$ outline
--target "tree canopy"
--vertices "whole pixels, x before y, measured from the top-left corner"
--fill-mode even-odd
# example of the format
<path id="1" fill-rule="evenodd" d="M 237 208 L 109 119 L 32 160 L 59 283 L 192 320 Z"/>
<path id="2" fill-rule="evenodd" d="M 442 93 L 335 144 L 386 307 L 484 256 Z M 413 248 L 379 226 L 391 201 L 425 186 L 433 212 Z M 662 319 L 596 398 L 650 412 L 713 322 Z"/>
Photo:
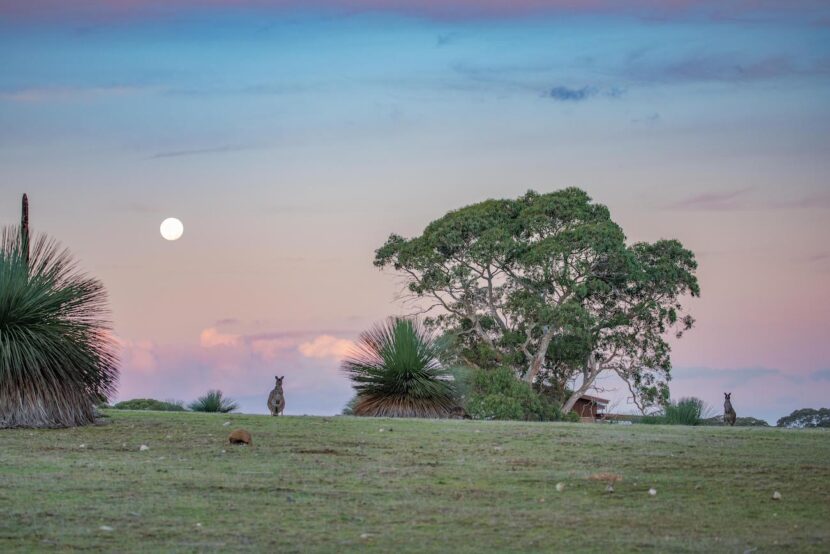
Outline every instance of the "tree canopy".
<path id="1" fill-rule="evenodd" d="M 807 428 L 830 427 L 830 409 L 826 408 L 817 409 L 807 408 L 793 411 L 790 415 L 780 418 L 777 422 L 777 427 L 798 428 Z"/>
<path id="2" fill-rule="evenodd" d="M 593 386 L 599 373 L 613 370 L 625 380 L 641 409 L 668 398 L 667 382 L 670 377 L 670 346 L 664 337 L 672 329 L 679 334 L 692 327 L 694 320 L 686 314 L 680 301 L 684 295 L 699 296 L 695 256 L 675 239 L 627 245 L 625 236 L 604 205 L 592 202 L 587 193 L 575 187 L 546 194 L 531 191 L 516 199 L 488 200 L 453 211 L 428 225 L 420 236 L 407 239 L 393 233 L 376 252 L 375 266 L 394 269 L 405 277 L 407 290 L 427 315 L 425 322 L 454 336 L 460 360 L 479 368 L 506 366 L 530 383 L 547 385 L 560 397 L 567 412 L 579 396 Z"/>

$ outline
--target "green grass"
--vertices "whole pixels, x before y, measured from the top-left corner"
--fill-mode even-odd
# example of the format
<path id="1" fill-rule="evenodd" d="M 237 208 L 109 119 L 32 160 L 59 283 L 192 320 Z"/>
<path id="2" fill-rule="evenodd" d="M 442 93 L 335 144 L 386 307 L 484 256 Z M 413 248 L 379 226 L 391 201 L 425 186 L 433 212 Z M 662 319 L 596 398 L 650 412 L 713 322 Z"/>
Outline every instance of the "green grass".
<path id="1" fill-rule="evenodd" d="M 110 410 L 108 424 L 67 430 L 3 430 L 0 439 L 0 551 L 287 552 L 335 552 L 630 551 L 761 552 L 828 552 L 830 541 L 830 433 L 822 430 L 459 421 L 260 416 L 118 411 Z M 254 447 L 225 445 L 228 432 L 238 426 L 252 431 Z M 602 470 L 624 476 L 612 495 L 588 476 Z M 784 496 L 777 502 L 770 497 L 776 489 Z"/>

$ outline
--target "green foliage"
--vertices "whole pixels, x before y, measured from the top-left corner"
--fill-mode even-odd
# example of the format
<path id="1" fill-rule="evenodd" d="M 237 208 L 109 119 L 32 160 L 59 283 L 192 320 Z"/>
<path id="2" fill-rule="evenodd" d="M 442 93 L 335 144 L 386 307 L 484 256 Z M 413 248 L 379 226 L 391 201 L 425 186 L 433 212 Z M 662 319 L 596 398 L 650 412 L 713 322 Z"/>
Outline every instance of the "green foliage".
<path id="1" fill-rule="evenodd" d="M 737 417 L 734 426 L 770 427 L 767 421 L 751 417 Z M 718 415 L 701 420 L 701 425 L 712 426 L 721 426 L 724 424 L 722 415 Z"/>
<path id="2" fill-rule="evenodd" d="M 433 338 L 432 334 L 417 321 L 400 318 L 391 318 L 361 334 L 355 352 L 342 362 L 342 368 L 352 381 L 357 397 L 352 409 L 354 415 L 382 417 L 448 417 L 457 405 L 455 387 L 450 378 L 451 374 L 441 363 L 443 343 Z"/>
<path id="3" fill-rule="evenodd" d="M 406 279 L 410 293 L 442 308 L 442 312 L 424 322 L 456 337 L 457 358 L 465 365 L 489 370 L 506 366 L 530 383 L 546 382 L 560 392 L 579 375 L 588 386 L 604 371 L 614 372 L 627 381 L 641 410 L 667 400 L 671 350 L 664 336 L 672 328 L 679 334 L 692 327 L 694 320 L 683 312 L 680 297 L 699 295 L 694 255 L 675 240 L 626 245 L 625 236 L 604 205 L 594 203 L 582 189 L 570 188 L 547 194 L 530 192 L 514 200 L 489 200 L 454 210 L 428 225 L 420 236 L 409 239 L 394 234 L 376 251 L 375 266 L 398 270 Z M 507 411 L 515 409 L 502 402 Z"/>
<path id="4" fill-rule="evenodd" d="M 561 412 L 554 402 L 536 392 L 529 384 L 518 379 L 509 367 L 470 370 L 461 378 L 468 390 L 466 410 L 475 419 L 517 420 L 536 421 L 551 421 L 561 419 Z"/>
<path id="5" fill-rule="evenodd" d="M 342 410 L 341 415 L 350 416 L 354 415 L 354 409 L 357 402 L 358 398 L 357 396 L 353 396 L 347 403 Z"/>
<path id="6" fill-rule="evenodd" d="M 133 399 L 120 402 L 112 406 L 113 409 L 130 410 L 174 411 L 186 411 L 182 401 L 161 401 L 153 399 L 141 399 Z"/>
<path id="7" fill-rule="evenodd" d="M 43 236 L 32 242 L 16 226 L 3 229 L 0 241 L 0 427 L 63 427 L 94 423 L 93 406 L 109 397 L 114 391 L 118 375 L 115 343 L 111 338 L 105 289 L 100 282 L 81 273 L 67 250 L 60 249 L 57 243 Z"/>
<path id="8" fill-rule="evenodd" d="M 661 412 L 643 416 L 633 416 L 630 420 L 636 423 L 651 425 L 659 424 L 672 425 L 686 425 L 691 426 L 704 425 L 708 425 L 710 420 L 708 415 L 711 411 L 708 407 L 701 399 L 693 397 L 683 398 L 676 402 L 670 402 L 666 404 Z"/>
<path id="9" fill-rule="evenodd" d="M 701 399 L 692 397 L 682 398 L 678 401 L 665 405 L 663 417 L 665 424 L 674 425 L 699 425 L 707 409 L 705 404 Z"/>
<path id="10" fill-rule="evenodd" d="M 793 411 L 790 415 L 780 418 L 777 423 L 776 427 L 797 428 L 816 428 L 820 427 L 825 428 L 830 427 L 830 409 L 826 408 L 817 409 L 806 408 Z"/>
<path id="11" fill-rule="evenodd" d="M 219 390 L 211 390 L 205 395 L 200 397 L 195 401 L 189 404 L 188 408 L 192 411 L 197 412 L 212 412 L 227 413 L 235 411 L 238 407 L 237 403 L 230 399 L 223 397 L 223 393 Z"/>

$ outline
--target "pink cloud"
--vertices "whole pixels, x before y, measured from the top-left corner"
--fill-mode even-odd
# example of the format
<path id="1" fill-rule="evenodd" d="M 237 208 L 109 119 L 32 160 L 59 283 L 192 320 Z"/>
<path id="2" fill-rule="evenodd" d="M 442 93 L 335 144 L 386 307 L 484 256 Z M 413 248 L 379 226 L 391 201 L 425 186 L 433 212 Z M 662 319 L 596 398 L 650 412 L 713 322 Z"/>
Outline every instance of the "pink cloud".
<path id="1" fill-rule="evenodd" d="M 200 345 L 205 348 L 224 347 L 237 347 L 241 345 L 241 337 L 238 335 L 220 332 L 215 328 L 211 327 L 203 330 L 200 335 Z"/>
<path id="2" fill-rule="evenodd" d="M 283 355 L 285 351 L 294 348 L 297 342 L 296 339 L 285 337 L 280 338 L 263 338 L 250 340 L 250 348 L 252 352 L 258 354 L 263 360 L 274 360 Z"/>
<path id="3" fill-rule="evenodd" d="M 155 346 L 151 341 L 145 340 L 134 341 L 126 340 L 115 337 L 113 338 L 120 348 L 120 361 L 122 367 L 128 367 L 132 370 L 144 374 L 155 373 L 158 369 L 158 362 L 155 352 Z"/>
<path id="4" fill-rule="evenodd" d="M 329 358 L 340 359 L 347 355 L 354 347 L 354 342 L 343 339 L 339 339 L 330 335 L 321 335 L 308 342 L 305 342 L 299 345 L 298 349 L 306 358 Z"/>

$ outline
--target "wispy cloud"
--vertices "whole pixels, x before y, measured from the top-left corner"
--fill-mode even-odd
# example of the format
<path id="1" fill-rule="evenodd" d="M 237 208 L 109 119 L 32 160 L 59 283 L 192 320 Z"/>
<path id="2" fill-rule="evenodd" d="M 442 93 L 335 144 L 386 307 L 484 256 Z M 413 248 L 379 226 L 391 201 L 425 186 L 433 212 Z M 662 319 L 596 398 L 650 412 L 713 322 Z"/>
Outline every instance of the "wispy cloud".
<path id="1" fill-rule="evenodd" d="M 548 94 L 549 97 L 555 100 L 566 102 L 580 102 L 598 94 L 597 88 L 586 86 L 579 88 L 571 88 L 563 86 L 556 86 L 551 89 Z"/>
<path id="2" fill-rule="evenodd" d="M 86 86 L 82 87 L 72 86 L 40 86 L 13 88 L 0 90 L 0 100 L 15 102 L 26 102 L 30 103 L 64 101 L 70 101 L 94 98 L 106 96 L 119 96 L 159 91 L 159 87 L 152 86 L 126 85 L 111 85 L 107 86 Z"/>
<path id="3" fill-rule="evenodd" d="M 830 382 L 830 368 L 826 369 L 818 370 L 811 375 L 811 379 L 815 381 L 826 381 Z"/>
<path id="4" fill-rule="evenodd" d="M 740 189 L 726 192 L 713 192 L 694 195 L 665 206 L 669 209 L 680 210 L 720 211 L 742 209 L 745 205 L 745 201 L 753 189 L 752 186 Z"/>
<path id="5" fill-rule="evenodd" d="M 177 150 L 165 151 L 159 152 L 148 157 L 145 159 L 158 159 L 179 157 L 199 155 L 221 153 L 233 152 L 251 149 L 252 147 L 226 145 L 224 146 L 212 147 L 193 149 Z"/>

